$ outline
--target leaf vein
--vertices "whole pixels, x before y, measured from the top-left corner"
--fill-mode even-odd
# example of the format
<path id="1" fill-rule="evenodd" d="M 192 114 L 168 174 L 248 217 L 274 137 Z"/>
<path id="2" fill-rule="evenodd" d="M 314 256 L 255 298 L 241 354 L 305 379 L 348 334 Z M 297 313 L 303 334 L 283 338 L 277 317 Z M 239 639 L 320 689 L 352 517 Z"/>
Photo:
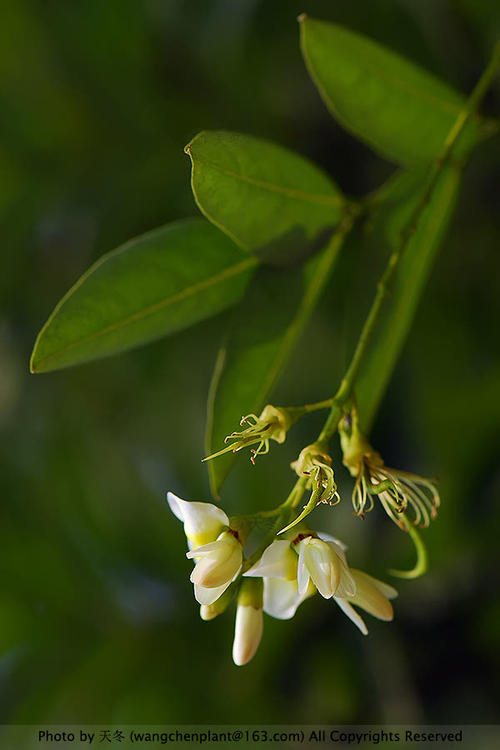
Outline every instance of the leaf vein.
<path id="1" fill-rule="evenodd" d="M 315 194 L 300 190 L 286 187 L 238 173 L 216 164 L 197 155 L 197 160 L 202 163 L 225 175 L 272 192 L 278 193 L 294 199 L 330 206 L 342 206 L 344 202 L 340 197 L 321 194 Z"/>
<path id="2" fill-rule="evenodd" d="M 39 360 L 37 364 L 38 367 L 50 360 L 76 347 L 87 343 L 119 329 L 128 324 L 142 320 L 177 302 L 181 301 L 225 280 L 245 271 L 258 263 L 257 258 L 251 257 L 233 266 L 227 268 L 215 275 L 190 286 L 171 296 L 151 305 L 105 327 L 65 346 Z M 36 371 L 34 355 L 32 371 Z"/>

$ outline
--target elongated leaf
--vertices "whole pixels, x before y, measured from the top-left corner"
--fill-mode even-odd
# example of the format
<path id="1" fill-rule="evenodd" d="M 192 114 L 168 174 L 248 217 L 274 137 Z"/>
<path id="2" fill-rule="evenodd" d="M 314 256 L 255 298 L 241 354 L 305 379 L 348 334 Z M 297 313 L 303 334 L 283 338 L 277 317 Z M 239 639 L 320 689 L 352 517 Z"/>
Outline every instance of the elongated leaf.
<path id="1" fill-rule="evenodd" d="M 192 189 L 199 208 L 209 220 L 229 235 L 235 242 L 271 263 L 287 265 L 325 246 L 326 239 L 340 219 L 344 205 L 344 199 L 336 186 L 321 170 L 302 157 L 286 149 L 263 140 L 239 134 L 221 131 L 203 131 L 185 149 L 192 159 Z"/>
<path id="2" fill-rule="evenodd" d="M 191 325 L 232 305 L 239 299 L 257 261 L 207 222 L 201 219 L 189 219 L 170 224 L 136 238 L 102 257 L 83 275 L 58 304 L 37 338 L 31 360 L 31 372 L 45 372 L 126 350 Z"/>
<path id="3" fill-rule="evenodd" d="M 444 142 L 460 111 L 465 98 L 429 73 L 368 38 L 336 25 L 301 16 L 301 47 L 308 70 L 329 110 L 339 122 L 387 158 L 405 165 L 411 165 L 434 160 L 441 154 Z M 461 139 L 462 151 L 471 145 L 477 137 L 477 122 L 469 122 Z"/>
<path id="4" fill-rule="evenodd" d="M 237 428 L 241 416 L 252 412 L 259 414 L 301 334 L 335 263 L 342 241 L 341 235 L 336 234 L 325 250 L 299 268 L 280 270 L 262 267 L 251 282 L 241 303 L 235 312 L 232 329 L 224 345 L 219 352 L 211 386 L 208 409 L 207 436 L 207 455 L 223 447 L 224 437 Z M 230 452 L 208 462 L 213 496 L 217 498 L 221 487 L 234 462 L 235 454 Z"/>
<path id="5" fill-rule="evenodd" d="M 458 168 L 451 166 L 443 169 L 431 200 L 424 211 L 417 228 L 401 258 L 391 294 L 387 300 L 370 348 L 358 374 L 355 390 L 362 425 L 365 431 L 369 430 L 413 320 L 422 292 L 443 237 L 457 196 L 461 176 Z M 402 173 L 391 185 L 385 197 L 385 202 L 373 227 L 371 242 L 394 249 L 399 241 L 401 229 L 408 220 L 425 187 L 421 174 Z"/>

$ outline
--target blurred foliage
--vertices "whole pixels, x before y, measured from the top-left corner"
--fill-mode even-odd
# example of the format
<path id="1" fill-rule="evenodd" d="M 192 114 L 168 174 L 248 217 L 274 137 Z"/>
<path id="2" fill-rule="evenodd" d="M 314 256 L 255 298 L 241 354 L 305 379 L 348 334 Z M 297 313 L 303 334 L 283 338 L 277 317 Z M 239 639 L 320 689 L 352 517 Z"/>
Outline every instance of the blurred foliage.
<path id="1" fill-rule="evenodd" d="M 16 723 L 55 722 L 459 722 L 492 723 L 497 719 L 500 642 L 498 539 L 500 524 L 498 453 L 500 416 L 498 339 L 500 263 L 495 222 L 500 145 L 490 141 L 477 149 L 467 170 L 459 206 L 375 426 L 372 439 L 389 464 L 439 476 L 443 502 L 439 519 L 427 533 L 432 567 L 425 579 L 401 583 L 394 624 L 373 623 L 365 640 L 331 603 L 314 598 L 288 624 L 266 618 L 264 639 L 256 659 L 242 670 L 230 660 L 233 621 L 230 613 L 206 624 L 196 617 L 182 530 L 164 503 L 167 488 L 188 499 L 208 500 L 208 477 L 201 463 L 207 389 L 226 314 L 135 352 L 51 375 L 28 376 L 27 364 L 34 337 L 55 303 L 92 260 L 131 237 L 175 218 L 196 214 L 183 147 L 202 128 L 225 128 L 275 140 L 313 159 L 331 174 L 345 193 L 363 194 L 379 185 L 394 169 L 340 129 L 331 119 L 309 79 L 299 53 L 296 15 L 303 11 L 365 33 L 422 65 L 462 91 L 470 91 L 488 58 L 500 14 L 494 0 L 337 0 L 272 0 L 72 0 L 4 0 L 0 32 L 0 156 L 4 270 L 0 277 L 0 408 L 2 501 L 0 515 L 0 721 Z M 339 381 L 371 292 L 359 297 L 359 317 L 345 315 L 361 262 L 367 283 L 381 271 L 378 262 L 350 243 L 308 328 L 307 349 L 299 348 L 274 400 L 295 404 L 327 397 Z M 317 510 L 317 526 L 349 539 L 351 564 L 384 576 L 384 567 L 411 562 L 406 540 L 379 512 L 363 524 L 353 517 L 348 501 L 350 482 L 341 469 L 336 472 L 347 501 L 334 510 Z M 264 485 L 273 505 L 286 495 L 292 477 L 288 464 L 320 426 L 315 414 L 293 429 L 288 442 L 254 468 L 241 456 L 222 494 L 227 511 L 262 506 Z M 498 113 L 498 85 L 485 107 Z"/>

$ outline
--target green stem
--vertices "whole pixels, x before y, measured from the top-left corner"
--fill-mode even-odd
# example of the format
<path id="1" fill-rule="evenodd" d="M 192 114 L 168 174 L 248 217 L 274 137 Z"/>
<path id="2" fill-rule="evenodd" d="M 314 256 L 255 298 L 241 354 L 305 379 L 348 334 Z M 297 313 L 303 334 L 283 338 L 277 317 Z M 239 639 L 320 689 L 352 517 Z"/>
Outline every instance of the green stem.
<path id="1" fill-rule="evenodd" d="M 392 575 L 400 578 L 409 579 L 414 579 L 421 576 L 426 572 L 428 565 L 427 552 L 424 544 L 416 528 L 412 526 L 404 514 L 401 516 L 406 520 L 409 526 L 408 533 L 414 544 L 417 555 L 417 559 L 414 567 L 410 570 L 406 571 L 396 570 L 392 569 L 387 572 Z"/>
<path id="2" fill-rule="evenodd" d="M 264 517 L 277 516 L 265 538 L 258 548 L 245 562 L 242 568 L 242 574 L 252 567 L 260 558 L 265 550 L 269 545 L 283 525 L 286 522 L 287 510 L 295 507 L 300 501 L 304 493 L 308 478 L 300 477 L 295 484 L 287 498 L 282 504 L 273 510 L 260 512 L 258 515 Z"/>
<path id="3" fill-rule="evenodd" d="M 500 66 L 500 42 L 497 41 L 490 61 L 458 116 L 445 141 L 442 153 L 433 165 L 427 187 L 401 234 L 400 242 L 391 255 L 385 270 L 378 284 L 376 295 L 364 324 L 351 361 L 338 389 L 332 400 L 331 410 L 318 440 L 326 442 L 331 439 L 337 428 L 342 414 L 342 409 L 352 394 L 355 381 L 379 317 L 384 302 L 389 292 L 401 257 L 417 227 L 421 217 L 431 198 L 443 168 L 449 161 L 454 147 L 468 120 L 476 111 Z"/>
<path id="4" fill-rule="evenodd" d="M 307 404 L 303 406 L 304 412 L 307 413 L 331 407 L 333 399 L 333 397 L 322 401 L 311 404 Z"/>
<path id="5" fill-rule="evenodd" d="M 445 142 L 445 149 L 444 158 L 448 157 L 457 139 L 470 116 L 475 113 L 492 83 L 500 67 L 500 40 L 498 40 L 495 45 L 489 62 L 474 89 L 470 95 L 458 117 Z"/>

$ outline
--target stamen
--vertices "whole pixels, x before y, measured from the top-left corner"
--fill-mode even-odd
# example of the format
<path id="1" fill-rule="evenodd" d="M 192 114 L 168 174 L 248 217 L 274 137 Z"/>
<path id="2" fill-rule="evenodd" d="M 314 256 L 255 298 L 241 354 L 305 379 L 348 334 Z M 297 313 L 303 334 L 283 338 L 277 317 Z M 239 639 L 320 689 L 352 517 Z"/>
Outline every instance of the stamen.
<path id="1" fill-rule="evenodd" d="M 418 475 L 399 470 L 398 473 L 405 482 L 410 481 L 417 485 L 422 485 L 430 494 L 432 503 L 436 508 L 440 506 L 440 499 L 435 480 L 434 481 Z"/>
<path id="2" fill-rule="evenodd" d="M 422 517 L 423 519 L 421 526 L 425 528 L 429 526 L 430 519 L 426 503 L 423 501 L 422 496 L 418 493 L 407 483 L 407 488 L 406 493 L 415 512 L 416 512 L 415 525 L 419 524 Z M 427 500 L 425 496 L 424 500 Z"/>
<path id="3" fill-rule="evenodd" d="M 373 499 L 369 493 L 368 484 L 364 471 L 363 471 L 357 477 L 353 493 L 353 505 L 355 514 L 362 519 L 364 519 L 365 515 L 373 509 L 374 505 Z M 368 500 L 368 509 L 366 506 Z"/>
<path id="4" fill-rule="evenodd" d="M 251 424 L 249 425 L 254 426 L 259 422 L 258 417 L 254 414 L 252 413 L 242 417 L 240 421 L 240 426 L 242 426 L 245 424 Z M 251 418 L 253 421 L 253 425 L 250 421 Z"/>
<path id="5" fill-rule="evenodd" d="M 378 495 L 382 505 L 388 516 L 403 530 L 408 531 L 409 529 L 408 522 L 405 516 L 398 516 L 399 514 L 403 514 L 404 510 L 397 506 L 395 507 L 394 501 L 386 491 Z"/>

